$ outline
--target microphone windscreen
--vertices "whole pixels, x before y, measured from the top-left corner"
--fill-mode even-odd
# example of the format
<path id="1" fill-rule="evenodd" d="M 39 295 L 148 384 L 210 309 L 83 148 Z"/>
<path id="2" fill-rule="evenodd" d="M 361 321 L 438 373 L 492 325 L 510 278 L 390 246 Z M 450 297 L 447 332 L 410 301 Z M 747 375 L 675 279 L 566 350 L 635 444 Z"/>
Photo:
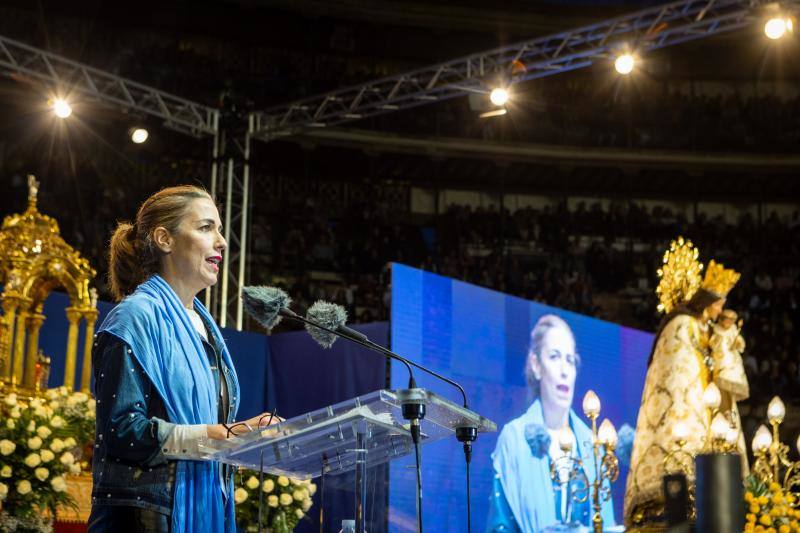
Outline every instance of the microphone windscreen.
<path id="1" fill-rule="evenodd" d="M 320 300 L 314 303 L 308 310 L 306 314 L 306 318 L 311 321 L 315 322 L 334 331 L 346 323 L 347 317 L 346 311 L 342 306 Z M 338 337 L 338 335 L 325 331 L 310 324 L 306 324 L 306 329 L 313 339 L 324 348 L 330 348 Z"/>
<path id="2" fill-rule="evenodd" d="M 251 316 L 268 331 L 269 331 L 279 323 L 281 319 L 280 313 L 283 309 L 287 309 L 291 303 L 291 299 L 286 292 L 276 287 L 260 286 L 247 286 L 242 289 L 242 296 L 245 310 Z"/>

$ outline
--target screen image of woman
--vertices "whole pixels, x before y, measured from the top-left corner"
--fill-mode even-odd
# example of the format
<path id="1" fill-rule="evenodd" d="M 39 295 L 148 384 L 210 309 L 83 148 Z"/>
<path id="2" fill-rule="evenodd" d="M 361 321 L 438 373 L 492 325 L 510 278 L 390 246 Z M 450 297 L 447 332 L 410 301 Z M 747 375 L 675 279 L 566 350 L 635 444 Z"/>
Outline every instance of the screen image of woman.
<path id="1" fill-rule="evenodd" d="M 586 491 L 586 484 L 594 481 L 594 468 L 584 468 L 585 477 L 569 480 L 566 456 L 582 459 L 584 466 L 593 464 L 591 429 L 571 409 L 580 361 L 573 332 L 564 319 L 552 314 L 541 316 L 532 330 L 524 371 L 532 402 L 525 413 L 507 423 L 502 429 L 492 456 L 494 478 L 486 531 L 535 533 L 551 531 L 584 531 L 591 523 L 591 498 L 571 498 L 577 492 Z M 610 499 L 603 503 L 601 512 L 604 524 L 614 525 L 613 503 Z M 558 478 L 555 482 L 551 477 L 551 467 L 555 462 Z"/>

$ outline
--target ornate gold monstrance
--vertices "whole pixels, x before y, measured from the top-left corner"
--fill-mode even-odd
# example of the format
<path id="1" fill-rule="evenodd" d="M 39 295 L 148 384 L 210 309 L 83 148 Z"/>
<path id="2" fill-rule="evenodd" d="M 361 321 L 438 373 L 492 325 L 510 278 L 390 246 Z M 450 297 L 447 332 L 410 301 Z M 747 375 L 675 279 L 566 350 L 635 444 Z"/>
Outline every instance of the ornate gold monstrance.
<path id="1" fill-rule="evenodd" d="M 36 370 L 40 329 L 45 318 L 42 312 L 44 302 L 54 288 L 64 288 L 69 295 L 70 306 L 65 309 L 69 321 L 64 382 L 67 388 L 74 390 L 80 322 L 86 320 L 86 332 L 80 388 L 88 391 L 91 368 L 91 350 L 94 327 L 98 315 L 96 290 L 89 287 L 90 282 L 96 274 L 87 261 L 61 237 L 57 222 L 49 216 L 41 214 L 37 208 L 38 183 L 33 175 L 28 175 L 29 194 L 27 210 L 23 213 L 6 216 L 0 234 L 0 283 L 4 284 L 1 298 L 3 315 L 0 319 L 0 380 L 6 383 L 20 384 L 26 388 L 35 389 L 37 379 Z"/>

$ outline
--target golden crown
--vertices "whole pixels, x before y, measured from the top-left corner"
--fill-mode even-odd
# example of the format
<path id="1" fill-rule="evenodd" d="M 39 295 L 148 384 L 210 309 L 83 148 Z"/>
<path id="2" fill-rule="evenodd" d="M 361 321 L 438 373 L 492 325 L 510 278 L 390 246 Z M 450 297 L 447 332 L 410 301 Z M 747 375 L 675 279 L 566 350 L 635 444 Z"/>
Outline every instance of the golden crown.
<path id="1" fill-rule="evenodd" d="M 722 297 L 726 297 L 729 292 L 740 278 L 740 274 L 732 269 L 727 269 L 721 264 L 711 260 L 706 271 L 705 277 L 701 286 L 703 289 L 713 293 Z"/>
<path id="2" fill-rule="evenodd" d="M 663 259 L 663 266 L 657 271 L 660 281 L 656 289 L 656 293 L 659 298 L 658 311 L 668 313 L 678 305 L 690 299 L 701 286 L 701 273 L 703 266 L 698 260 L 699 250 L 695 248 L 692 242 L 681 237 L 671 242 L 670 247 L 665 253 Z"/>

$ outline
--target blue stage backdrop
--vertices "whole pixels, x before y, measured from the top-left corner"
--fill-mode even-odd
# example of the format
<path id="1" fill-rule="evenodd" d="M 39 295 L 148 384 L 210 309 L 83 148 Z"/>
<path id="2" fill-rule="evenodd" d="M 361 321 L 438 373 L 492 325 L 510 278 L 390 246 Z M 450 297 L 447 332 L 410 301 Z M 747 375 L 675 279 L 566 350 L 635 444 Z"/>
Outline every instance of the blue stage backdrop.
<path id="1" fill-rule="evenodd" d="M 608 417 L 618 429 L 624 424 L 635 426 L 652 338 L 651 334 L 507 295 L 398 264 L 392 265 L 391 345 L 394 351 L 421 363 L 459 382 L 467 391 L 470 408 L 494 421 L 498 427 L 498 433 L 480 435 L 474 446 L 471 474 L 473 531 L 485 530 L 493 472 L 491 457 L 499 432 L 505 424 L 524 413 L 530 404 L 524 373 L 531 329 L 544 314 L 554 314 L 565 320 L 573 332 L 581 361 L 574 390 L 573 409 L 583 418 L 581 403 L 586 390 L 593 389 L 602 401 L 601 419 Z M 424 523 L 428 532 L 466 532 L 465 466 L 461 444 L 454 438 L 423 446 Z M 415 531 L 415 479 L 412 456 L 392 463 L 390 469 L 390 531 Z M 415 377 L 419 386 L 431 389 L 461 404 L 461 398 L 454 388 L 418 372 Z M 625 466 L 613 489 L 615 515 L 620 521 L 627 470 Z M 393 362 L 392 387 L 407 387 L 407 372 L 403 366 Z"/>

